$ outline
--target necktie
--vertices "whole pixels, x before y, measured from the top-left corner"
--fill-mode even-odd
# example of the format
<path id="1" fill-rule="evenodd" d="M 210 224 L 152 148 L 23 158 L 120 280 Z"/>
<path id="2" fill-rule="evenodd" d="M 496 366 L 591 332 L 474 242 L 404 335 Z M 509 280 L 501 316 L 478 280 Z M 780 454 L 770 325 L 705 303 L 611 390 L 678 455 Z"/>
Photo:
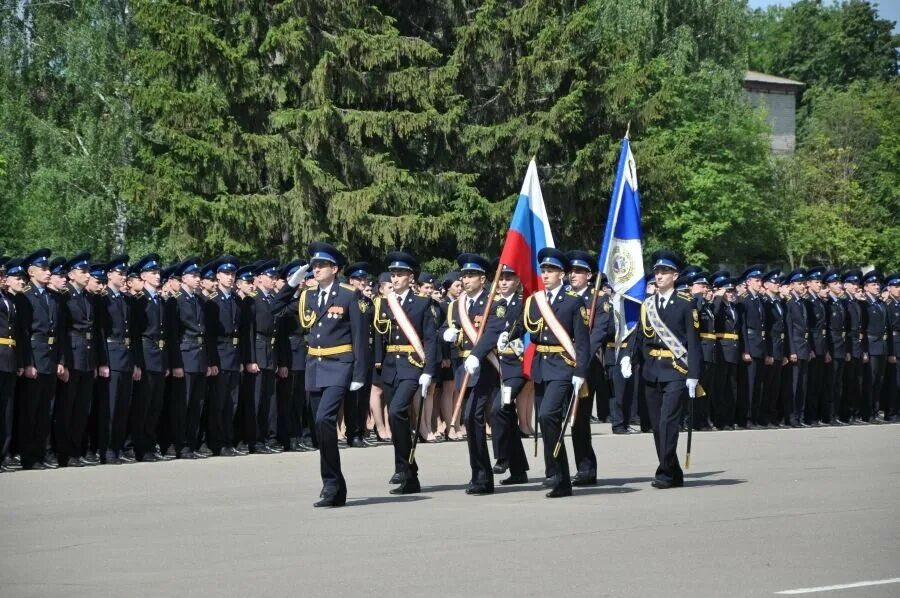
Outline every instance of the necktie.
<path id="1" fill-rule="evenodd" d="M 318 304 L 319 309 L 321 309 L 324 305 L 326 301 L 327 293 L 325 290 L 321 290 L 320 292 Z"/>
<path id="2" fill-rule="evenodd" d="M 552 293 L 551 291 L 547 291 L 546 294 L 548 303 L 552 303 Z"/>
<path id="3" fill-rule="evenodd" d="M 665 307 L 666 301 L 664 297 L 660 296 L 659 301 L 659 310 L 663 310 Z"/>
<path id="4" fill-rule="evenodd" d="M 471 311 L 472 307 L 474 304 L 474 299 L 470 298 L 468 300 L 467 307 L 467 311 Z"/>

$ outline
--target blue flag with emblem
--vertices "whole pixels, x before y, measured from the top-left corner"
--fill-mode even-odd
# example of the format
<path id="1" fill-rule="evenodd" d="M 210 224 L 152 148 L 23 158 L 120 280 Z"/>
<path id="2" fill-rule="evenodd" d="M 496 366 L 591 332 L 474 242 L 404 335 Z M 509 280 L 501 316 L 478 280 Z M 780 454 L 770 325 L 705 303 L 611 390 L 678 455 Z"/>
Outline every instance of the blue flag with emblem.
<path id="1" fill-rule="evenodd" d="M 630 143 L 627 134 L 622 142 L 605 231 L 598 262 L 598 270 L 606 274 L 614 293 L 612 301 L 616 319 L 616 340 L 617 344 L 635 328 L 640 316 L 640 308 L 646 294 L 642 250 L 642 235 L 640 201 L 635 161 L 630 148 Z"/>

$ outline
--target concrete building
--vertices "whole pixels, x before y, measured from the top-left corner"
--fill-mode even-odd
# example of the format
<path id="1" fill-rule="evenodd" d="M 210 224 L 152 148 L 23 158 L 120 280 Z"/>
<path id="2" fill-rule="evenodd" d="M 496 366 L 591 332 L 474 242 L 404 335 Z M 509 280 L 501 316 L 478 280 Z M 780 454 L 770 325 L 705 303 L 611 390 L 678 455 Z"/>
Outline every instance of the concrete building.
<path id="1" fill-rule="evenodd" d="M 767 119 L 772 129 L 771 148 L 774 153 L 790 153 L 794 151 L 796 142 L 796 105 L 797 95 L 805 85 L 801 82 L 754 71 L 746 71 L 744 78 L 744 88 L 750 102 L 755 107 L 765 106 L 767 113 Z"/>

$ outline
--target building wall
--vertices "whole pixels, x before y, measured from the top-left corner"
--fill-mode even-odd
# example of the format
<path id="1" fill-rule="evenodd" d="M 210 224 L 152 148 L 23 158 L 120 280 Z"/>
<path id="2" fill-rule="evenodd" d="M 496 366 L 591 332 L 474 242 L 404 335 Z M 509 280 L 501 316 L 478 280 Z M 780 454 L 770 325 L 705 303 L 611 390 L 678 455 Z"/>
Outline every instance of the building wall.
<path id="1" fill-rule="evenodd" d="M 751 104 L 755 107 L 764 106 L 767 112 L 767 120 L 772 129 L 771 149 L 775 153 L 790 153 L 794 151 L 796 142 L 796 95 L 792 92 L 787 93 L 778 91 L 762 90 L 744 90 Z"/>

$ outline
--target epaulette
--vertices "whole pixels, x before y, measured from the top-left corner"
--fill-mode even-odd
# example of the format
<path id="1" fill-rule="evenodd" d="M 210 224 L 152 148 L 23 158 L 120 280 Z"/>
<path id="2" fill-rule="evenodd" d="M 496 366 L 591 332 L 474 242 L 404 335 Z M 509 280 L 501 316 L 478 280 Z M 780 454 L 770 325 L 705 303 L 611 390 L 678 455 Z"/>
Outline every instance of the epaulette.
<path id="1" fill-rule="evenodd" d="M 679 297 L 688 301 L 692 301 L 692 297 L 687 293 L 681 292 L 676 293 Z"/>
<path id="2" fill-rule="evenodd" d="M 354 287 L 351 285 L 344 283 L 339 283 L 340 287 L 353 292 L 357 291 L 356 287 Z"/>
<path id="3" fill-rule="evenodd" d="M 172 298 L 176 298 L 180 297 L 182 293 L 178 291 L 171 293 L 170 296 Z"/>
<path id="4" fill-rule="evenodd" d="M 68 287 L 63 287 L 63 288 L 57 291 L 55 291 L 59 294 L 68 294 L 69 292 Z"/>
<path id="5" fill-rule="evenodd" d="M 106 288 L 105 288 L 101 290 L 99 294 L 104 297 L 109 295 L 109 294 Z"/>
<path id="6" fill-rule="evenodd" d="M 257 291 L 253 291 L 249 293 L 248 292 L 248 297 L 250 297 L 254 298 L 258 296 L 258 292 Z"/>
<path id="7" fill-rule="evenodd" d="M 214 292 L 208 295 L 208 299 L 212 300 L 213 299 L 217 298 L 218 294 L 217 292 Z"/>
<path id="8" fill-rule="evenodd" d="M 23 289 L 23 293 L 30 291 L 32 288 L 32 286 L 30 285 L 26 285 Z"/>
<path id="9" fill-rule="evenodd" d="M 580 297 L 577 293 L 571 290 L 567 290 L 566 293 L 569 296 L 576 297 Z"/>

